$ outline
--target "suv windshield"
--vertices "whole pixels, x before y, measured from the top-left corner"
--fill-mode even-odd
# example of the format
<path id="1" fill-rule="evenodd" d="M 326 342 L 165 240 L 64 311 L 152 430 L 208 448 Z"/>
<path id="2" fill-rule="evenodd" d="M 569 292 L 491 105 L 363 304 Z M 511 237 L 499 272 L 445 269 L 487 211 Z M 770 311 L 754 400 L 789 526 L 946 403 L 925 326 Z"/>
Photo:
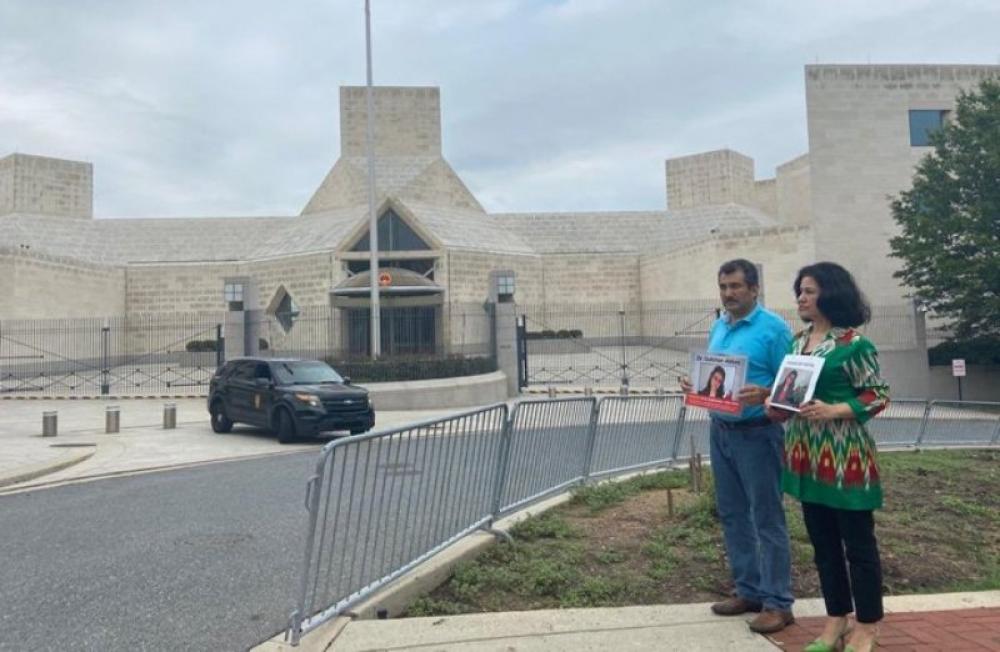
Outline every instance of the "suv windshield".
<path id="1" fill-rule="evenodd" d="M 326 363 L 315 361 L 306 362 L 290 362 L 272 363 L 272 368 L 276 381 L 281 385 L 296 384 L 343 383 L 343 378 Z"/>

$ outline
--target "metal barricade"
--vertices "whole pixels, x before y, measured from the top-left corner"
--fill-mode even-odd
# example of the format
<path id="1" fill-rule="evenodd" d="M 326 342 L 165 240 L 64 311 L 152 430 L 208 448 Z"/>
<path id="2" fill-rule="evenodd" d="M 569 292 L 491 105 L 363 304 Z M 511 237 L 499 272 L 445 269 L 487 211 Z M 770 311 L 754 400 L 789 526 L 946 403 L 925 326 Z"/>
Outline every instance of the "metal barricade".
<path id="1" fill-rule="evenodd" d="M 494 517 L 514 511 L 522 506 L 560 492 L 570 485 L 582 481 L 586 474 L 589 451 L 592 444 L 592 430 L 596 398 L 568 398 L 552 400 L 519 402 L 514 409 L 502 459 L 499 464 L 502 470 L 502 481 L 494 508 Z"/>
<path id="2" fill-rule="evenodd" d="M 630 396 L 626 397 L 603 397 L 597 405 L 593 453 L 589 468 L 589 477 L 606 476 L 664 464 L 674 459 L 677 442 L 681 428 L 682 396 Z"/>
<path id="3" fill-rule="evenodd" d="M 925 447 L 972 446 L 989 445 L 996 442 L 997 431 L 1000 418 L 1000 402 L 944 401 L 931 401 L 925 427 L 918 445 Z"/>
<path id="4" fill-rule="evenodd" d="M 684 408 L 681 396 L 630 396 L 572 398 L 518 402 L 508 419 L 508 407 L 502 404 L 400 429 L 336 440 L 325 446 L 307 487 L 306 504 L 309 514 L 302 575 L 295 610 L 291 615 L 288 637 L 293 645 L 307 632 L 365 598 L 472 531 L 491 525 L 494 519 L 595 477 L 607 477 L 688 458 L 695 452 L 708 453 L 709 412 Z M 986 446 L 1000 444 L 1000 403 L 908 400 L 898 400 L 866 425 L 880 447 L 941 446 Z"/>
<path id="5" fill-rule="evenodd" d="M 309 514 L 301 583 L 287 636 L 296 645 L 301 635 L 361 600 L 468 533 L 489 523 L 499 480 L 497 463 L 507 422 L 508 406 L 502 404 L 418 424 L 404 428 L 340 439 L 325 446 L 307 487 L 306 504 Z"/>
<path id="6" fill-rule="evenodd" d="M 873 418 L 866 422 L 865 427 L 875 441 L 878 448 L 889 448 L 912 447 L 917 444 L 929 406 L 929 401 L 918 399 L 895 399 L 890 401 L 887 408 Z"/>
<path id="7" fill-rule="evenodd" d="M 682 412 L 681 419 L 680 433 L 677 439 L 674 454 L 675 459 L 686 459 L 691 457 L 696 453 L 700 453 L 707 458 L 710 447 L 710 414 L 708 410 L 697 408 L 692 409 L 685 407 Z"/>

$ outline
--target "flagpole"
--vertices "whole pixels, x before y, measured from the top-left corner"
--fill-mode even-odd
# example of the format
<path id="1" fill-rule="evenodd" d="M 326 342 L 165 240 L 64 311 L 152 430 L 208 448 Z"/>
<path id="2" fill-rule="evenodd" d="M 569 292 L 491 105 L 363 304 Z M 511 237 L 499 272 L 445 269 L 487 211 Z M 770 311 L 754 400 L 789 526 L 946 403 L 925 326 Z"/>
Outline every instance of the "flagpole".
<path id="1" fill-rule="evenodd" d="M 381 354 L 379 274 L 378 225 L 375 203 L 374 127 L 374 112 L 371 34 L 371 21 L 370 0 L 365 0 L 366 52 L 367 81 L 366 90 L 367 115 L 366 152 L 368 168 L 369 238 L 370 248 L 369 252 L 370 298 L 370 348 L 372 360 L 377 360 Z"/>

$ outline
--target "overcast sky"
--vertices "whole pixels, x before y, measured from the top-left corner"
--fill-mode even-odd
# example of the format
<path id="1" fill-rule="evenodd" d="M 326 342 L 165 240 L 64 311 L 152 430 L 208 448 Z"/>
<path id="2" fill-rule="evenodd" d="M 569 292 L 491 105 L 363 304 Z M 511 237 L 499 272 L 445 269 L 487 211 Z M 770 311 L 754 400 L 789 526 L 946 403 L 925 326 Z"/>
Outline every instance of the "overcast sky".
<path id="1" fill-rule="evenodd" d="M 375 84 L 440 86 L 445 157 L 490 212 L 528 211 L 664 209 L 664 158 L 728 147 L 755 158 L 758 179 L 773 176 L 775 166 L 807 151 L 803 67 L 807 63 L 1000 63 L 1000 2 L 996 0 L 773 0 L 769 1 L 589 0 L 373 0 Z M 0 157 L 14 151 L 93 162 L 96 217 L 297 215 L 339 155 L 338 86 L 365 84 L 363 0 L 0 0 Z"/>

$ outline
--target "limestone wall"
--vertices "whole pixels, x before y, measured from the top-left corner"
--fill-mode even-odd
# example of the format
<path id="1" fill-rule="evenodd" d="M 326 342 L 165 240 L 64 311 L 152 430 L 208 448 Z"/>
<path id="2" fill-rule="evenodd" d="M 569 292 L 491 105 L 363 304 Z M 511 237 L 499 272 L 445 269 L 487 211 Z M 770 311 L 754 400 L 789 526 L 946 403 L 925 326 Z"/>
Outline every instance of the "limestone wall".
<path id="1" fill-rule="evenodd" d="M 586 304 L 605 303 L 633 303 L 640 299 L 639 254 L 612 253 L 608 254 L 547 254 L 544 259 L 544 278 L 543 299 L 546 304 L 557 304 L 580 303 Z"/>
<path id="2" fill-rule="evenodd" d="M 931 148 L 910 146 L 908 111 L 919 109 L 953 110 L 958 90 L 972 87 L 986 76 L 1000 74 L 1000 66 L 862 65 L 858 66 L 816 65 L 806 67 L 806 90 L 811 176 L 811 199 L 817 257 L 837 261 L 861 275 L 873 301 L 900 301 L 906 292 L 891 275 L 900 267 L 900 261 L 889 256 L 889 239 L 899 233 L 891 216 L 888 197 L 910 187 L 914 166 Z"/>
<path id="3" fill-rule="evenodd" d="M 805 154 L 790 161 L 778 167 L 776 171 L 776 204 L 777 212 L 773 213 L 785 224 L 805 225 L 811 223 L 811 207 L 809 155 Z"/>
<path id="4" fill-rule="evenodd" d="M 515 274 L 515 301 L 519 303 L 534 303 L 544 300 L 542 259 L 538 256 L 530 255 L 509 255 L 475 251 L 451 250 L 439 259 L 435 277 L 437 283 L 448 288 L 448 302 L 485 302 L 489 295 L 489 273 L 493 270 L 513 270 Z"/>
<path id="5" fill-rule="evenodd" d="M 752 193 L 748 201 L 749 205 L 771 216 L 778 216 L 778 203 L 776 179 L 767 179 L 765 180 L 755 181 L 752 187 Z"/>
<path id="6" fill-rule="evenodd" d="M 124 293 L 124 270 L 120 268 L 86 264 L 71 260 L 0 249 L 0 319 L 46 319 L 69 317 L 99 317 L 123 314 L 125 310 Z"/>
<path id="7" fill-rule="evenodd" d="M 721 236 L 678 250 L 643 255 L 639 261 L 642 302 L 652 302 L 674 300 L 697 300 L 712 299 L 718 296 L 717 272 L 721 263 L 734 258 L 745 258 L 763 264 L 763 282 L 766 305 L 777 308 L 795 307 L 791 285 L 799 268 L 813 260 L 811 231 L 805 227 L 783 227 Z"/>
<path id="8" fill-rule="evenodd" d="M 754 197 L 754 163 L 752 158 L 731 150 L 724 149 L 666 160 L 667 209 L 672 210 L 727 203 L 751 204 Z"/>
<path id="9" fill-rule="evenodd" d="M 441 156 L 440 91 L 435 87 L 378 87 L 373 89 L 375 125 L 375 151 L 377 155 L 398 156 Z M 341 156 L 364 156 L 366 139 L 366 87 L 340 87 Z"/>
<path id="10" fill-rule="evenodd" d="M 21 154 L 13 154 L 0 160 L 0 215 L 12 213 L 28 213 L 87 218 L 92 218 L 93 174 L 92 164 L 88 163 Z"/>

